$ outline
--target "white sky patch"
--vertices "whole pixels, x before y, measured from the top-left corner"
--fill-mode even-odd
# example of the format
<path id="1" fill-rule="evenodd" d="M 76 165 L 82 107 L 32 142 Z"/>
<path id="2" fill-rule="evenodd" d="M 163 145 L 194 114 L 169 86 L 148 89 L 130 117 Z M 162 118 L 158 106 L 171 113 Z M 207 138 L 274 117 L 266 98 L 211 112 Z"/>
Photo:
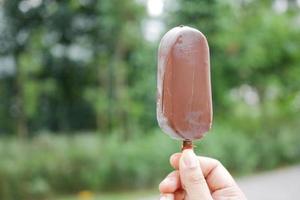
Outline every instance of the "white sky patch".
<path id="1" fill-rule="evenodd" d="M 164 28 L 164 25 L 162 21 L 160 20 L 153 19 L 149 19 L 145 21 L 144 20 L 143 26 L 143 30 L 145 39 L 151 42 L 154 42 L 158 40 L 161 35 L 162 32 Z"/>
<path id="2" fill-rule="evenodd" d="M 55 57 L 60 58 L 65 56 L 67 51 L 67 47 L 65 45 L 59 44 L 55 44 L 50 50 L 51 54 Z"/>
<path id="3" fill-rule="evenodd" d="M 259 98 L 258 94 L 253 88 L 249 87 L 250 88 L 245 88 L 246 90 L 244 92 L 244 101 L 249 105 L 254 105 L 258 104 L 259 100 Z"/>
<path id="4" fill-rule="evenodd" d="M 6 20 L 4 14 L 4 10 L 2 6 L 1 8 L 1 3 L 0 4 L 0 32 L 4 31 L 6 27 L 5 28 L 5 24 Z M 1 2 L 1 0 L 0 1 Z"/>
<path id="5" fill-rule="evenodd" d="M 76 44 L 74 44 L 70 46 L 68 50 L 68 55 L 71 60 L 78 61 L 88 62 L 91 59 L 92 53 L 90 49 L 86 48 Z"/>
<path id="6" fill-rule="evenodd" d="M 288 8 L 288 1 L 286 0 L 275 0 L 273 4 L 273 8 L 276 12 L 281 13 L 285 12 Z M 296 0 L 298 1 L 300 0 Z"/>
<path id="7" fill-rule="evenodd" d="M 91 59 L 92 54 L 91 50 L 78 44 L 74 44 L 69 46 L 67 46 L 60 44 L 55 44 L 51 49 L 50 51 L 52 55 L 58 58 L 67 57 L 72 60 L 74 61 L 78 61 L 87 62 Z"/>
<path id="8" fill-rule="evenodd" d="M 29 11 L 30 9 L 38 7 L 42 2 L 42 0 L 24 0 L 20 2 L 18 6 L 19 9 L 23 12 L 24 12 L 24 13 Z"/>
<path id="9" fill-rule="evenodd" d="M 164 3 L 163 0 L 148 0 L 147 3 L 147 8 L 148 14 L 152 17 L 156 17 L 160 16 L 163 12 L 164 7 Z"/>
<path id="10" fill-rule="evenodd" d="M 16 42 L 17 40 L 18 44 L 22 44 L 21 45 L 25 43 L 29 36 L 29 32 L 24 30 L 20 30 L 22 31 L 19 31 L 16 37 Z"/>
<path id="11" fill-rule="evenodd" d="M 259 102 L 259 96 L 255 88 L 251 87 L 250 85 L 244 84 L 237 88 L 231 90 L 230 93 L 231 98 L 235 100 L 242 100 L 247 104 L 251 106 L 254 106 L 258 104 Z"/>
<path id="12" fill-rule="evenodd" d="M 5 57 L 0 57 L 0 78 L 4 77 L 5 76 L 13 75 L 15 72 L 15 64 L 14 60 L 12 56 L 3 56 Z"/>

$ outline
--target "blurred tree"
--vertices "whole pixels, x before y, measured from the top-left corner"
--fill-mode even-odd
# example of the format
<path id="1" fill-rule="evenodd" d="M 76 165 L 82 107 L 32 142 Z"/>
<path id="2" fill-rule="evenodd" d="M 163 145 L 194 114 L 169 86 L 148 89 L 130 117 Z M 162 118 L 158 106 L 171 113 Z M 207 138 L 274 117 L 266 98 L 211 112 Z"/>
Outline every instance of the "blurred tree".
<path id="1" fill-rule="evenodd" d="M 277 105 L 271 107 L 278 109 L 278 113 L 283 114 L 286 112 L 286 108 L 290 108 L 289 113 L 293 115 L 298 111 L 292 111 L 292 104 L 286 103 L 295 101 L 300 88 L 294 84 L 300 82 L 290 75 L 298 71 L 298 69 L 300 45 L 300 35 L 298 12 L 300 10 L 293 7 L 284 12 L 278 12 L 274 7 L 275 1 L 205 1 L 187 0 L 183 1 L 179 0 L 179 9 L 172 13 L 170 20 L 172 25 L 185 24 L 193 26 L 200 29 L 207 37 L 210 45 L 211 57 L 212 73 L 213 95 L 216 115 L 220 117 L 229 111 L 231 112 L 237 108 L 236 103 L 232 102 L 232 95 L 235 88 L 239 88 L 244 85 L 249 86 L 249 90 L 243 94 L 237 94 L 245 96 L 241 97 L 246 101 L 248 109 L 246 113 L 255 112 L 255 104 L 260 106 L 259 112 L 263 115 L 264 123 L 268 119 L 266 115 L 271 104 Z M 234 98 L 238 98 L 235 94 Z M 277 115 L 271 114 L 273 117 Z"/>
<path id="2" fill-rule="evenodd" d="M 28 120 L 26 110 L 25 93 L 24 88 L 27 87 L 26 72 L 22 65 L 24 53 L 28 52 L 28 48 L 30 41 L 29 35 L 33 33 L 32 32 L 38 25 L 41 21 L 41 17 L 39 13 L 38 9 L 33 9 L 25 15 L 24 13 L 26 6 L 27 1 L 17 1 L 14 0 L 10 1 L 5 1 L 3 7 L 1 14 L 5 23 L 3 26 L 5 27 L 5 31 L 1 32 L 1 55 L 10 56 L 14 64 L 14 74 L 12 83 L 8 86 L 12 91 L 13 96 L 12 101 L 13 107 L 11 104 L 6 106 L 14 108 L 13 113 L 14 111 L 15 123 L 16 131 L 20 137 L 27 137 L 28 127 L 27 122 Z M 31 68 L 30 64 L 27 68 Z"/>
<path id="3" fill-rule="evenodd" d="M 2 2 L 4 20 L 7 31 L 3 31 L 0 38 L 2 47 L 0 55 L 13 57 L 16 67 L 12 77 L 15 90 L 13 94 L 15 101 L 6 101 L 7 107 L 16 107 L 16 120 L 9 122 L 18 124 L 16 132 L 20 135 L 27 135 L 28 127 L 32 131 L 46 128 L 55 131 L 63 131 L 87 129 L 97 129 L 105 132 L 117 128 L 125 129 L 126 135 L 130 133 L 129 127 L 131 122 L 130 110 L 134 100 L 130 96 L 130 85 L 132 74 L 129 75 L 132 60 L 130 58 L 134 51 L 143 45 L 140 22 L 144 12 L 141 5 L 132 0 L 122 1 L 122 5 L 116 1 L 49 1 L 12 0 Z"/>
<path id="4" fill-rule="evenodd" d="M 58 132 L 62 131 L 67 132 L 85 130 L 97 130 L 101 132 L 122 131 L 125 139 L 136 129 L 144 131 L 157 127 L 155 120 L 155 65 L 157 44 L 145 42 L 140 28 L 145 16 L 143 5 L 134 0 L 125 0 L 121 3 L 116 0 L 107 1 L 85 0 L 78 1 L 28 0 L 6 0 L 1 2 L 0 17 L 0 62 L 3 66 L 0 70 L 0 127 L 1 132 L 17 132 L 19 136 L 44 129 Z M 166 20 L 170 26 L 182 24 L 193 26 L 200 29 L 207 37 L 210 44 L 212 72 L 212 79 L 215 116 L 222 118 L 230 112 L 236 121 L 242 115 L 261 116 L 281 119 L 288 115 L 287 119 L 299 111 L 296 101 L 299 96 L 299 80 L 296 74 L 299 74 L 299 19 L 294 1 L 289 1 L 290 8 L 283 12 L 275 9 L 275 1 L 266 0 L 262 1 L 214 1 L 178 0 L 177 10 L 171 13 Z M 9 69 L 8 64 L 11 70 L 5 73 L 1 71 Z"/>

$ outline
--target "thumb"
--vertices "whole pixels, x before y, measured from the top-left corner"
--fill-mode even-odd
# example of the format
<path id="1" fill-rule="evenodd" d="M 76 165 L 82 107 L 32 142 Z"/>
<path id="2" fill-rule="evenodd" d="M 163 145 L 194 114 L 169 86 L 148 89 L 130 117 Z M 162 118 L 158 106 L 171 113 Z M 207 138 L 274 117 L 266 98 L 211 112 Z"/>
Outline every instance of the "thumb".
<path id="1" fill-rule="evenodd" d="M 179 168 L 180 175 L 181 181 L 183 187 L 186 192 L 186 199 L 191 200 L 200 200 L 198 199 L 207 200 L 212 200 L 212 196 L 211 195 L 204 176 L 201 170 L 199 161 L 193 150 L 189 149 L 185 150 L 184 150 L 180 159 Z"/>

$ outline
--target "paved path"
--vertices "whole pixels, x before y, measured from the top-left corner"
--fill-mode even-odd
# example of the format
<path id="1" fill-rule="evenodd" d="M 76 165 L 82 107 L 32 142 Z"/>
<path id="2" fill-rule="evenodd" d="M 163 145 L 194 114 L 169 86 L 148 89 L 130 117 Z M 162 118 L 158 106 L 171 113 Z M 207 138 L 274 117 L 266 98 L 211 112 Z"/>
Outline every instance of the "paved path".
<path id="1" fill-rule="evenodd" d="M 300 200 L 300 165 L 292 167 L 285 168 L 269 172 L 263 173 L 248 177 L 245 177 L 238 180 L 238 183 L 246 195 L 249 200 Z"/>
<path id="2" fill-rule="evenodd" d="M 300 165 L 295 166 L 258 174 L 238 179 L 237 181 L 239 185 L 247 196 L 248 200 L 300 200 Z M 141 198 L 138 200 L 158 200 L 158 197 L 153 197 L 151 198 Z"/>

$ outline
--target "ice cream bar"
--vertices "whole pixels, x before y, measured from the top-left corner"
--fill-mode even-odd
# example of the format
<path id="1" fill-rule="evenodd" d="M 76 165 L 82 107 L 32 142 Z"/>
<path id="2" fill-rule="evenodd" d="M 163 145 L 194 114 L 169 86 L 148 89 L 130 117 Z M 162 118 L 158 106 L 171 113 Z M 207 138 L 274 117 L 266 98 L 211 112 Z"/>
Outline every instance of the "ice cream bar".
<path id="1" fill-rule="evenodd" d="M 201 139 L 206 132 L 211 128 L 212 120 L 212 99 L 211 92 L 210 69 L 209 47 L 205 36 L 199 30 L 186 26 L 180 26 L 172 29 L 165 34 L 161 40 L 158 52 L 157 96 L 157 118 L 159 125 L 164 132 L 176 139 L 187 141 Z"/>

